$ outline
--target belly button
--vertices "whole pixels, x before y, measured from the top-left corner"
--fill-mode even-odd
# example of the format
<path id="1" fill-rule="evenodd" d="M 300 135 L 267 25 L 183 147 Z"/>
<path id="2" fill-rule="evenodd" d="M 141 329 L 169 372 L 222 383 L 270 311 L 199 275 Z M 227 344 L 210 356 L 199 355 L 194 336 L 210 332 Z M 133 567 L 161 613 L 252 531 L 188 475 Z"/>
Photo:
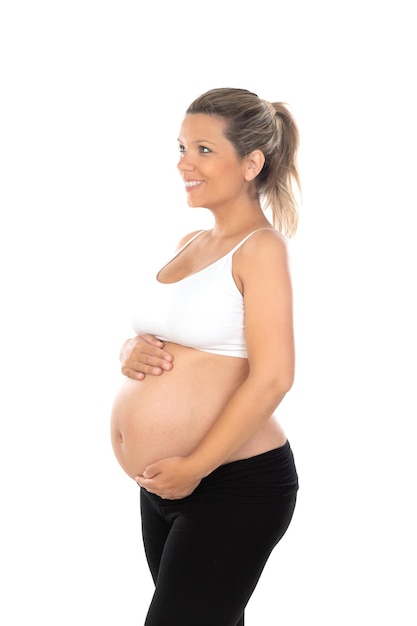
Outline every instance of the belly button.
<path id="1" fill-rule="evenodd" d="M 123 443 L 123 437 L 121 432 L 119 432 L 119 443 Z"/>

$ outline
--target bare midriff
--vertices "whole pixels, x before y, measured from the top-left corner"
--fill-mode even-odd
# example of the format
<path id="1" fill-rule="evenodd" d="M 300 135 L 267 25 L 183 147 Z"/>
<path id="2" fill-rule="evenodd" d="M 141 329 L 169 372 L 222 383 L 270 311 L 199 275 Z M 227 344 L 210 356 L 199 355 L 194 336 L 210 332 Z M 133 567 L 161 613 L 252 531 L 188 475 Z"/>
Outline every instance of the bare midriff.
<path id="1" fill-rule="evenodd" d="M 161 459 L 173 456 L 186 456 L 194 450 L 216 420 L 229 399 L 246 378 L 248 373 L 248 361 L 238 357 L 221 356 L 173 344 L 167 343 L 166 348 L 174 357 L 174 368 L 157 377 L 149 375 L 141 382 L 125 377 L 114 401 L 111 420 L 111 434 L 114 453 L 123 470 L 132 478 L 141 474 L 147 465 Z M 283 445 L 286 438 L 275 417 L 271 416 L 254 436 L 228 458 L 225 462 L 251 457 Z"/>

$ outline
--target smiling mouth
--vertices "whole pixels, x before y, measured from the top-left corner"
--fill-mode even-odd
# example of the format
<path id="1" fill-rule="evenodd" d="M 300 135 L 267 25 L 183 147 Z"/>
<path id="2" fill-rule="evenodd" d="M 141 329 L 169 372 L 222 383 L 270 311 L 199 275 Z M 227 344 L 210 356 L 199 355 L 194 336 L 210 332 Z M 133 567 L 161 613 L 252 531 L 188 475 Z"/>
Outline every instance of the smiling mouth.
<path id="1" fill-rule="evenodd" d="M 202 184 L 204 182 L 201 180 L 195 180 L 193 181 L 185 181 L 185 187 L 188 191 L 189 190 L 198 186 Z"/>

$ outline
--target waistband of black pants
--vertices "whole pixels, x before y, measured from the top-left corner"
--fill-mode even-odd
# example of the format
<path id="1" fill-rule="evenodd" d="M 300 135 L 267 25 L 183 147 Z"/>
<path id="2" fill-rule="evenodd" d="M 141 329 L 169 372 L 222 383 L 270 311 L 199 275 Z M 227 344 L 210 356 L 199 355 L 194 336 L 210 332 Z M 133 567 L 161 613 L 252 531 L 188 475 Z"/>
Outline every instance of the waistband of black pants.
<path id="1" fill-rule="evenodd" d="M 197 499 L 249 502 L 263 501 L 294 494 L 298 491 L 298 477 L 290 444 L 287 440 L 282 446 L 257 455 L 223 464 L 217 468 L 200 482 L 192 494 L 181 499 L 175 500 L 163 499 L 154 494 L 145 493 L 157 502 L 166 504 L 193 501 Z"/>

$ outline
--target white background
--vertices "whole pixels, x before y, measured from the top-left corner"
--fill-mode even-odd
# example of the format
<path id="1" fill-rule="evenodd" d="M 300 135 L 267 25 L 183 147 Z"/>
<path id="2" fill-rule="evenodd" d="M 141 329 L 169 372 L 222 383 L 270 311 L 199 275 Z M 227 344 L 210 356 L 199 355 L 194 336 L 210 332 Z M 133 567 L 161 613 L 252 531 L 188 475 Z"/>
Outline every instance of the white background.
<path id="1" fill-rule="evenodd" d="M 205 211 L 188 209 L 176 169 L 176 138 L 185 108 L 201 91 L 220 86 L 245 87 L 268 99 L 288 102 L 297 120 L 301 135 L 300 166 L 304 189 L 300 228 L 292 246 L 298 366 L 296 384 L 279 411 L 296 456 L 301 485 L 298 507 L 290 530 L 273 554 L 247 610 L 247 626 L 266 624 L 336 626 L 383 624 L 415 626 L 415 539 L 416 303 L 415 189 L 416 99 L 414 94 L 416 46 L 412 2 L 330 1 L 273 3 L 268 1 L 154 2 L 74 0 L 70 2 L 5 0 L 0 8 L 1 294 L 1 428 L 0 451 L 1 511 L 1 623 L 7 625 L 142 624 L 152 591 L 141 544 L 137 486 L 118 467 L 109 443 L 109 412 L 119 382 L 118 345 L 131 334 L 128 305 L 138 276 L 151 254 L 163 253 L 188 231 L 211 223 Z"/>

